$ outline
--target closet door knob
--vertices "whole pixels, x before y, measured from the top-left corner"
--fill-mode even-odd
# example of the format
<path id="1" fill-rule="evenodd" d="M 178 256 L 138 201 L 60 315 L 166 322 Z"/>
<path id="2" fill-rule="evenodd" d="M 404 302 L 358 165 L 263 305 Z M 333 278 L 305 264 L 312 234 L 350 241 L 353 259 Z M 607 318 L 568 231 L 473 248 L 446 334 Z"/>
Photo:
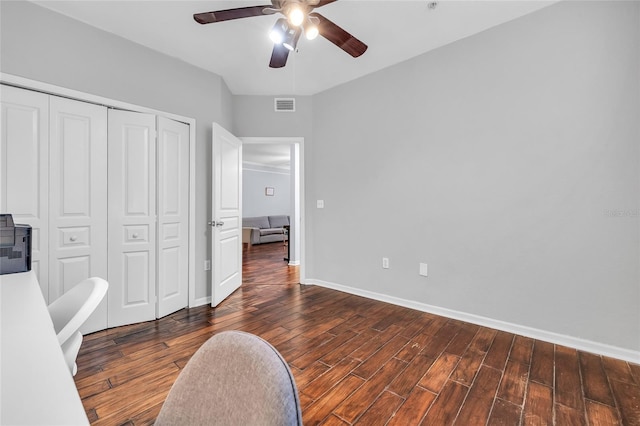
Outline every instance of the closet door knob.
<path id="1" fill-rule="evenodd" d="M 71 242 L 75 242 L 77 240 L 77 236 L 73 235 L 75 236 L 72 236 L 69 238 Z"/>
<path id="2" fill-rule="evenodd" d="M 138 238 L 139 234 L 137 233 L 135 233 L 131 236 L 135 239 Z"/>

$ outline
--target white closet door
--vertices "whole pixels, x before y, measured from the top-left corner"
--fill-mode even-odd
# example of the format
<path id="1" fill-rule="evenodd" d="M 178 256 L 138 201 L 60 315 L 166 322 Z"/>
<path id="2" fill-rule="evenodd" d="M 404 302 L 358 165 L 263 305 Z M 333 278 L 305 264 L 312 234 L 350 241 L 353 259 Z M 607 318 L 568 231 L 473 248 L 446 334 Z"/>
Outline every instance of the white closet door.
<path id="1" fill-rule="evenodd" d="M 158 116 L 158 143 L 157 148 L 158 182 L 158 270 L 158 304 L 157 317 L 159 318 L 186 307 L 188 303 L 188 255 L 189 193 L 189 125 Z"/>
<path id="2" fill-rule="evenodd" d="M 156 278 L 155 274 L 156 242 L 156 130 L 156 119 L 154 115 L 115 110 L 109 110 L 108 139 L 108 210 L 109 236 L 108 261 L 109 265 L 108 326 L 112 327 L 155 319 L 156 311 Z"/>
<path id="3" fill-rule="evenodd" d="M 86 278 L 95 276 L 107 279 L 107 179 L 107 108 L 97 105 L 51 96 L 50 101 L 50 136 L 49 140 L 50 160 L 50 186 L 49 259 L 50 273 L 49 300 L 53 301 Z M 80 330 L 84 333 L 105 329 L 107 325 L 107 302 L 106 297 Z"/>
<path id="4" fill-rule="evenodd" d="M 12 213 L 15 223 L 32 225 L 32 267 L 38 278 L 45 300 L 49 302 L 48 255 L 48 204 L 49 180 L 48 171 L 49 103 L 47 95 L 2 85 L 0 89 L 1 112 L 0 173 L 0 213 Z"/>

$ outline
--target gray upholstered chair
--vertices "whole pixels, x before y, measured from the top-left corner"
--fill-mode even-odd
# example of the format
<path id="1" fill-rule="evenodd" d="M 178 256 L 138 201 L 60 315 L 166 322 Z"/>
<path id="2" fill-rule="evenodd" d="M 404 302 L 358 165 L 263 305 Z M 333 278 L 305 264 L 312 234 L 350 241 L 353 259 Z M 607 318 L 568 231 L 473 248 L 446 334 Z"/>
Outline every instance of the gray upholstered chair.
<path id="1" fill-rule="evenodd" d="M 155 425 L 265 425 L 302 425 L 302 419 L 299 398 L 294 378 L 286 362 L 273 346 L 257 336 L 239 331 L 226 331 L 215 335 L 202 345 L 188 362 L 172 387 L 161 409 Z"/>

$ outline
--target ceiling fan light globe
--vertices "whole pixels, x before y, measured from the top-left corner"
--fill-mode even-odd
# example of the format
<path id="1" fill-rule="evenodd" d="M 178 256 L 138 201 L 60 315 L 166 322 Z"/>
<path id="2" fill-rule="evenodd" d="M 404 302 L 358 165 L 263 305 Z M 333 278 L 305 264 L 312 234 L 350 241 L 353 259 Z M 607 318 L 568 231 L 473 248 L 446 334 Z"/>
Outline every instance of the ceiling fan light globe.
<path id="1" fill-rule="evenodd" d="M 319 34 L 319 31 L 317 27 L 318 26 L 312 25 L 305 28 L 305 35 L 308 40 L 312 40 L 316 38 Z"/>
<path id="2" fill-rule="evenodd" d="M 283 41 L 283 37 L 282 33 L 276 30 L 272 30 L 269 34 L 269 38 L 276 44 L 281 44 Z"/>
<path id="3" fill-rule="evenodd" d="M 285 40 L 285 36 L 288 31 L 286 20 L 285 18 L 281 18 L 276 21 L 269 34 L 269 38 L 276 44 L 281 44 Z"/>
<path id="4" fill-rule="evenodd" d="M 303 11 L 298 7 L 292 7 L 288 14 L 288 19 L 291 25 L 295 26 L 296 27 L 300 26 L 304 21 L 305 19 L 305 15 Z"/>

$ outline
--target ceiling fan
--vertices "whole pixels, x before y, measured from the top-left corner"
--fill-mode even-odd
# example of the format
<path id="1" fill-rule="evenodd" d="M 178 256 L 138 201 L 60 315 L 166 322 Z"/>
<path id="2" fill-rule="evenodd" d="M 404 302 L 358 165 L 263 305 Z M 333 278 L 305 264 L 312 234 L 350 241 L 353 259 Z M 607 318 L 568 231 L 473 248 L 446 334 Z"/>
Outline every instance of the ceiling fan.
<path id="1" fill-rule="evenodd" d="M 319 34 L 353 57 L 360 57 L 367 49 L 367 45 L 328 19 L 313 10 L 336 1 L 337 0 L 271 0 L 272 4 L 237 8 L 193 14 L 195 21 L 201 24 L 207 24 L 249 17 L 275 14 L 279 13 L 285 16 L 278 19 L 271 31 L 270 38 L 275 42 L 269 66 L 273 68 L 280 68 L 285 66 L 290 51 L 295 50 L 299 39 L 302 33 L 310 40 Z"/>

